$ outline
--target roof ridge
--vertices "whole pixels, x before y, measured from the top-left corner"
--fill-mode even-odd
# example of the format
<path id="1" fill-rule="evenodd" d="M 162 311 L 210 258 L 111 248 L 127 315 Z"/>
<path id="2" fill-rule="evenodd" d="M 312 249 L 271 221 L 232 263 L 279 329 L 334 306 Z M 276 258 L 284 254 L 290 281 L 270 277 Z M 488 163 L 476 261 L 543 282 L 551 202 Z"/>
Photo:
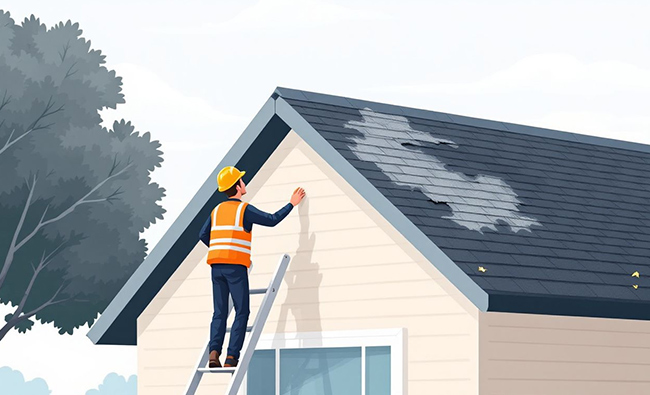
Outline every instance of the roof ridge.
<path id="1" fill-rule="evenodd" d="M 284 98 L 312 102 L 357 109 L 362 109 L 371 105 L 376 110 L 403 116 L 420 118 L 430 120 L 491 129 L 540 137 L 599 146 L 614 149 L 620 149 L 646 153 L 650 153 L 650 144 L 646 144 L 559 130 L 485 119 L 455 114 L 385 103 L 315 92 L 282 87 L 278 86 L 274 92 Z"/>

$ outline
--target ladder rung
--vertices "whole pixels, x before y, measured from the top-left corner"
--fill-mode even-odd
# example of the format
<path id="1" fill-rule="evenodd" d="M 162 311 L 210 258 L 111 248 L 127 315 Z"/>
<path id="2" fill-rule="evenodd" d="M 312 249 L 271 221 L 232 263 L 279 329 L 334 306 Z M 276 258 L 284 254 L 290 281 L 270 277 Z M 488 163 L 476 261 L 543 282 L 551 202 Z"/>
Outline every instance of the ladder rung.
<path id="1" fill-rule="evenodd" d="M 228 373 L 233 374 L 236 369 L 236 367 L 223 367 L 219 368 L 199 368 L 198 371 L 202 373 Z"/>
<path id="2" fill-rule="evenodd" d="M 251 295 L 260 294 L 265 294 L 267 292 L 267 288 L 261 288 L 257 289 L 250 289 L 250 293 Z"/>
<path id="3" fill-rule="evenodd" d="M 246 331 L 247 332 L 251 332 L 253 327 L 251 326 L 247 326 Z M 230 333 L 231 332 L 231 328 L 229 327 L 230 328 L 226 328 L 226 333 Z"/>

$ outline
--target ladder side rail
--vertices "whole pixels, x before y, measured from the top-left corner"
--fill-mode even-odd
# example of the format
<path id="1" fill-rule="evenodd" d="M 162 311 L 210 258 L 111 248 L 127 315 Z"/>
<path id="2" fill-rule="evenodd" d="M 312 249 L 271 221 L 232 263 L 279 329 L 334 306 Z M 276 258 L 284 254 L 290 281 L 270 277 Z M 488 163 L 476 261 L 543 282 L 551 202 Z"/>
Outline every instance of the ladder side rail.
<path id="1" fill-rule="evenodd" d="M 280 259 L 280 261 L 273 276 L 267 292 L 264 297 L 257 314 L 247 343 L 243 348 L 243 352 L 240 357 L 238 365 L 226 392 L 227 395 L 237 395 L 237 394 L 245 376 L 250 362 L 263 329 L 278 292 L 278 290 L 283 280 L 290 261 L 290 256 L 285 253 Z"/>
<path id="2" fill-rule="evenodd" d="M 194 395 L 202 377 L 203 373 L 198 370 L 207 363 L 209 356 L 209 341 L 208 341 L 196 364 L 192 377 L 188 383 L 184 392 L 182 392 L 186 395 Z"/>
<path id="3" fill-rule="evenodd" d="M 209 357 L 209 349 L 210 339 L 208 335 L 205 347 L 198 360 L 195 367 L 194 372 L 183 393 L 183 394 L 188 395 L 193 395 L 195 394 L 203 374 L 199 369 L 206 367 Z M 230 316 L 234 306 L 232 299 L 232 297 L 229 298 L 228 316 Z"/>

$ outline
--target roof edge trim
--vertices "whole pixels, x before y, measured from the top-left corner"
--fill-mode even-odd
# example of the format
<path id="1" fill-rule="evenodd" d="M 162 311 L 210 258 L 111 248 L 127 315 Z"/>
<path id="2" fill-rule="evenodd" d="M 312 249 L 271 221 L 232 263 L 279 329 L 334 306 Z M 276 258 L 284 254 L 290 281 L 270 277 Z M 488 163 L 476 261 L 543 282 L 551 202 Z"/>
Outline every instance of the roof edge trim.
<path id="1" fill-rule="evenodd" d="M 490 299 L 491 303 L 488 312 L 547 315 L 614 319 L 650 320 L 650 310 L 646 301 L 637 301 L 609 298 L 593 299 L 581 296 L 570 296 L 525 294 L 501 291 L 490 293 Z"/>

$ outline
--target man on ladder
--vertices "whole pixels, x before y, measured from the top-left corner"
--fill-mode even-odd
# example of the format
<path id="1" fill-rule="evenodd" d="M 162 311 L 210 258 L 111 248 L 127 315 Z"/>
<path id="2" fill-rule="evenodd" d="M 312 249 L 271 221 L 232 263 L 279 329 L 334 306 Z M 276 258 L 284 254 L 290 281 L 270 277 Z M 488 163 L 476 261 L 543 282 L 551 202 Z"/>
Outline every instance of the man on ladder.
<path id="1" fill-rule="evenodd" d="M 289 203 L 273 214 L 264 212 L 241 200 L 242 195 L 246 194 L 246 186 L 242 178 L 246 172 L 231 166 L 222 169 L 217 176 L 218 190 L 225 193 L 229 198 L 214 208 L 209 219 L 205 223 L 200 233 L 200 238 L 209 248 L 207 263 L 211 266 L 214 312 L 210 328 L 209 361 L 209 368 L 222 367 L 219 360 L 226 332 L 226 323 L 228 315 L 228 295 L 232 295 L 233 305 L 236 313 L 230 336 L 230 340 L 224 367 L 233 367 L 237 366 L 244 340 L 249 316 L 249 290 L 248 269 L 251 265 L 252 224 L 274 226 L 284 219 L 289 213 L 305 196 L 305 191 L 300 187 L 294 191 Z"/>

